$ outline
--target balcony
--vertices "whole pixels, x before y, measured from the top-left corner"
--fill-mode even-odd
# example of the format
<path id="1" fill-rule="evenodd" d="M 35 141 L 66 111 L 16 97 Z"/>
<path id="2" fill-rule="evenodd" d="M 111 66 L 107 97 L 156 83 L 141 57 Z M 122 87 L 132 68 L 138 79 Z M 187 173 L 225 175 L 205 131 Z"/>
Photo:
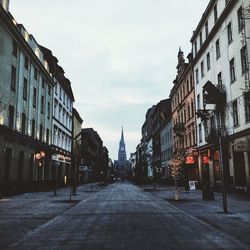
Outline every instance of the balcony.
<path id="1" fill-rule="evenodd" d="M 176 136 L 182 136 L 180 137 L 184 136 L 185 128 L 184 123 L 176 123 L 173 128 L 173 130 Z"/>

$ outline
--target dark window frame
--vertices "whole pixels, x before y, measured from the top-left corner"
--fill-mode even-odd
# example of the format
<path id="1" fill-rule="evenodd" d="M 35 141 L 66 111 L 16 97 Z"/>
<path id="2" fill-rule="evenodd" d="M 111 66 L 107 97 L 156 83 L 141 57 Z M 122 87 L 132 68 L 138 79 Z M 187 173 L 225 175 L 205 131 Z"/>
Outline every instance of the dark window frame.
<path id="1" fill-rule="evenodd" d="M 11 90 L 15 91 L 16 89 L 16 73 L 17 75 L 16 67 L 12 65 L 11 74 Z"/>

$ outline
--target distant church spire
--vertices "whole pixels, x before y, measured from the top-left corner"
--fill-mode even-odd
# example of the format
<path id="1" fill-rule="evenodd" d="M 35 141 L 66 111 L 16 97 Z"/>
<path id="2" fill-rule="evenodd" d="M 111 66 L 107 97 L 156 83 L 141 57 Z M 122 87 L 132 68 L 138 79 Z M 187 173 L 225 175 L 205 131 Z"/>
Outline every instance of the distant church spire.
<path id="1" fill-rule="evenodd" d="M 124 137 L 123 131 L 123 127 L 122 126 L 121 137 L 119 145 L 118 157 L 118 161 L 123 162 L 127 161 L 126 151 Z"/>
<path id="2" fill-rule="evenodd" d="M 124 140 L 123 129 L 123 125 L 122 127 L 121 138 L 120 143 L 123 143 L 124 145 Z"/>

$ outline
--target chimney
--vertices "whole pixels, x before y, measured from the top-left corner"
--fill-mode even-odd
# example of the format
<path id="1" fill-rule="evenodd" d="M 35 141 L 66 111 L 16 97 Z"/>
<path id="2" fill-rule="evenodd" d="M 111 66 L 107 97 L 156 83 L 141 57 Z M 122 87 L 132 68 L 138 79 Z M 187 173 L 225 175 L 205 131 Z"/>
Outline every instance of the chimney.
<path id="1" fill-rule="evenodd" d="M 2 5 L 6 12 L 9 12 L 9 0 L 0 0 L 0 4 Z"/>

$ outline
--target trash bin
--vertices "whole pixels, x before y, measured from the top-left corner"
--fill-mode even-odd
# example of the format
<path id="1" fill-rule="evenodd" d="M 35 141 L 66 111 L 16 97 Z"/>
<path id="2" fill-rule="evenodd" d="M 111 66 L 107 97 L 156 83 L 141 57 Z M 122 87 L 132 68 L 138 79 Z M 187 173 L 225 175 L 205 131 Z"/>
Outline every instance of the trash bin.
<path id="1" fill-rule="evenodd" d="M 212 187 L 208 186 L 204 186 L 202 192 L 203 201 L 204 200 L 214 200 L 214 192 Z"/>

